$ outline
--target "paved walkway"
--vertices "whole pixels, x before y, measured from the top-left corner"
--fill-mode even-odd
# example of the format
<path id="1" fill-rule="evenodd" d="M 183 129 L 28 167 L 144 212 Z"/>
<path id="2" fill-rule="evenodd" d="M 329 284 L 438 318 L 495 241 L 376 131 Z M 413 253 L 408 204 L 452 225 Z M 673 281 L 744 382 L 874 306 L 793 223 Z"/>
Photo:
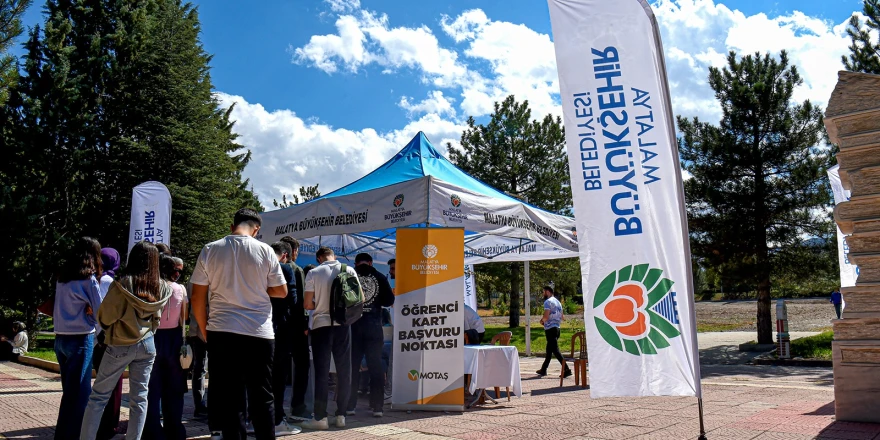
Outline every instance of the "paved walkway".
<path id="1" fill-rule="evenodd" d="M 382 420 L 364 416 L 349 417 L 347 429 L 324 432 L 306 432 L 290 438 L 315 439 L 439 439 L 444 438 L 467 439 L 695 439 L 698 433 L 697 399 L 666 397 L 589 399 L 589 390 L 576 388 L 571 378 L 560 388 L 558 378 L 538 377 L 533 373 L 542 360 L 524 357 L 521 361 L 524 397 L 459 413 L 387 412 Z M 703 366 L 705 418 L 709 439 L 880 439 L 880 425 L 838 422 L 834 421 L 832 377 L 830 369 L 707 364 Z M 54 434 L 54 424 L 61 395 L 58 376 L 28 366 L 0 362 L 0 438 L 51 439 Z M 188 419 L 192 411 L 191 397 L 187 393 L 185 414 L 188 435 L 201 438 L 208 434 L 203 421 Z M 123 407 L 123 420 L 127 419 L 127 411 Z"/>

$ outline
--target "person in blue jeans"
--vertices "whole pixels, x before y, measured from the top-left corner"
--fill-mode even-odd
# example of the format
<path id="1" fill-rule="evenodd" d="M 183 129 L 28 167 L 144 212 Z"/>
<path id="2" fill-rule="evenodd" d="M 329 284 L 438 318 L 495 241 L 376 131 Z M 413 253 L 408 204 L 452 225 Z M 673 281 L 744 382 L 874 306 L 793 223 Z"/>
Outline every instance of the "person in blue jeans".
<path id="1" fill-rule="evenodd" d="M 83 417 L 92 388 L 91 383 L 92 359 L 94 347 L 96 319 L 94 315 L 101 303 L 101 298 L 99 280 L 102 275 L 101 248 L 97 240 L 89 237 L 81 237 L 64 256 L 57 277 L 53 315 L 56 339 L 54 349 L 60 368 L 62 391 L 62 397 L 55 432 L 55 440 L 77 438 L 83 422 Z"/>
<path id="2" fill-rule="evenodd" d="M 160 278 L 158 249 L 151 242 L 141 241 L 136 244 L 129 253 L 127 266 L 122 276 L 112 284 L 98 312 L 98 321 L 105 333 L 106 352 L 98 372 L 88 403 L 80 432 L 80 440 L 95 440 L 102 414 L 119 377 L 129 367 L 130 409 L 126 440 L 139 440 L 145 424 L 148 399 L 148 384 L 156 353 L 153 336 L 159 325 L 162 310 L 172 294 L 172 288 Z"/>
<path id="3" fill-rule="evenodd" d="M 839 288 L 831 292 L 831 297 L 830 301 L 834 307 L 837 319 L 841 319 L 842 311 L 843 298 Z"/>

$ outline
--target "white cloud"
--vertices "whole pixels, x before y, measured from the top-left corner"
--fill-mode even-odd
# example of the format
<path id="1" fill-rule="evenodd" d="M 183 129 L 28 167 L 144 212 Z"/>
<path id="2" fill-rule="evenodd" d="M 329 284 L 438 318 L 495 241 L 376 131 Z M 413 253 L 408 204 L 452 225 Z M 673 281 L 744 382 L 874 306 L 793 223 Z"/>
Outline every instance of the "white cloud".
<path id="1" fill-rule="evenodd" d="M 787 50 L 791 64 L 796 65 L 804 81 L 803 85 L 795 90 L 794 99 L 801 101 L 807 99 L 824 106 L 829 98 L 837 79 L 837 71 L 843 69 L 839 57 L 846 53 L 849 42 L 845 32 L 846 22 L 837 24 L 797 12 L 772 18 L 763 13 L 749 16 L 710 0 L 659 0 L 653 6 L 662 33 L 674 111 L 684 116 L 698 116 L 713 123 L 720 118 L 720 108 L 708 84 L 708 66 L 725 67 L 727 52 L 734 49 L 739 55 L 770 52 L 774 57 L 782 50 Z"/>
<path id="2" fill-rule="evenodd" d="M 264 205 L 270 209 L 272 199 L 281 199 L 282 194 L 293 194 L 299 187 L 319 183 L 323 194 L 336 189 L 363 176 L 388 160 L 421 130 L 425 133 L 438 150 L 445 153 L 447 141 L 457 146 L 463 127 L 434 113 L 428 113 L 396 130 L 380 133 L 373 129 L 353 130 L 333 127 L 323 123 L 305 119 L 290 110 L 269 111 L 257 103 L 249 103 L 244 97 L 217 93 L 221 105 L 225 107 L 235 104 L 231 119 L 236 121 L 234 131 L 241 136 L 237 140 L 251 150 L 252 160 L 244 171 L 244 177 L 249 178 Z"/>
<path id="3" fill-rule="evenodd" d="M 455 83 L 459 77 L 466 76 L 466 69 L 458 60 L 457 52 L 442 48 L 433 32 L 425 25 L 413 28 L 389 26 L 388 15 L 362 10 L 356 15 L 341 15 L 336 23 L 337 34 L 319 35 L 312 36 L 308 44 L 298 48 L 291 48 L 294 62 L 314 66 L 328 73 L 335 73 L 340 65 L 352 72 L 357 72 L 361 67 L 374 63 L 383 68 L 384 73 L 391 73 L 403 68 L 413 68 L 421 73 L 423 82 L 430 83 L 439 87 L 447 87 Z"/>
<path id="4" fill-rule="evenodd" d="M 331 11 L 339 13 L 349 12 L 360 8 L 360 0 L 324 0 L 330 7 Z"/>
<path id="5" fill-rule="evenodd" d="M 466 116 L 482 117 L 491 113 L 494 103 L 511 94 L 529 101 L 536 119 L 548 113 L 560 114 L 555 52 L 549 35 L 537 32 L 522 24 L 493 20 L 480 9 L 464 11 L 456 16 L 424 17 L 428 25 L 394 26 L 388 15 L 362 9 L 358 0 L 325 0 L 337 17 L 335 34 L 313 35 L 305 45 L 290 48 L 295 63 L 317 68 L 329 74 L 356 75 L 371 69 L 403 76 L 408 74 L 425 87 L 424 98 L 388 95 L 401 108 L 400 129 L 382 133 L 372 129 L 354 130 L 336 128 L 286 110 L 270 111 L 241 97 L 219 94 L 224 104 L 238 103 L 233 115 L 241 142 L 253 151 L 254 159 L 245 172 L 265 201 L 318 181 L 325 192 L 356 179 L 385 161 L 422 129 L 437 147 L 444 151 L 447 140 L 457 147 Z M 716 123 L 721 111 L 707 81 L 708 66 L 723 67 L 730 49 L 742 54 L 786 51 L 805 81 L 796 91 L 795 98 L 825 105 L 836 82 L 836 72 L 842 68 L 839 57 L 847 52 L 846 23 L 834 23 L 797 12 L 770 18 L 764 13 L 749 16 L 713 0 L 657 0 L 653 4 L 663 39 L 674 112 L 684 116 L 697 116 Z M 433 22 L 454 41 L 443 45 L 429 26 Z"/>
<path id="6" fill-rule="evenodd" d="M 407 111 L 410 115 L 421 113 L 434 113 L 438 115 L 448 115 L 453 117 L 457 114 L 453 105 L 453 100 L 444 96 L 442 91 L 436 90 L 429 93 L 427 98 L 417 103 L 413 102 L 410 97 L 404 96 L 400 99 L 398 105 Z"/>

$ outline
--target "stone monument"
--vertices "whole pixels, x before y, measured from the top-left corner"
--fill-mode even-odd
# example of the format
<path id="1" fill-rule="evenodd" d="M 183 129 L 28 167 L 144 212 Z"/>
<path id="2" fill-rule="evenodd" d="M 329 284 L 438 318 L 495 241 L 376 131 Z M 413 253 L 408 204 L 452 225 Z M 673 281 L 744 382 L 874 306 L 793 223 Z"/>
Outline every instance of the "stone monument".
<path id="1" fill-rule="evenodd" d="M 841 231 L 846 235 L 850 251 L 850 260 L 860 268 L 856 286 L 841 289 L 846 305 L 842 319 L 832 320 L 834 339 L 832 343 L 836 420 L 880 423 L 880 75 L 841 71 L 827 108 L 824 122 L 831 141 L 841 147 L 837 157 L 843 187 L 851 191 L 851 200 L 836 205 L 834 217 Z"/>

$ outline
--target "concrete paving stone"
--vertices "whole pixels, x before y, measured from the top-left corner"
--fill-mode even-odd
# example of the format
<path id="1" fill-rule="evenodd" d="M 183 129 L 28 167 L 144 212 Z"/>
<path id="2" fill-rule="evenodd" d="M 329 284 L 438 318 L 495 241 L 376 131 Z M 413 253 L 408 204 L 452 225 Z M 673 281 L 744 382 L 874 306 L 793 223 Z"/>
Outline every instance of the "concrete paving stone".
<path id="1" fill-rule="evenodd" d="M 586 433 L 588 436 L 613 440 L 622 439 L 626 439 L 658 430 L 653 428 L 630 426 L 612 426 L 612 427 L 595 430 Z"/>
<path id="2" fill-rule="evenodd" d="M 811 440 L 817 438 L 813 435 L 807 435 L 803 434 L 791 433 L 774 432 L 770 431 L 771 432 L 763 432 L 758 436 L 753 439 L 756 440 Z"/>
<path id="3" fill-rule="evenodd" d="M 707 431 L 707 438 L 710 438 L 714 440 L 719 439 L 729 440 L 740 439 L 746 440 L 748 439 L 752 439 L 763 433 L 764 431 L 746 429 L 722 427 Z"/>
<path id="4" fill-rule="evenodd" d="M 454 435 L 451 437 L 463 440 L 499 440 L 507 438 L 504 435 L 487 431 L 471 431 L 473 432 L 468 432 Z"/>

